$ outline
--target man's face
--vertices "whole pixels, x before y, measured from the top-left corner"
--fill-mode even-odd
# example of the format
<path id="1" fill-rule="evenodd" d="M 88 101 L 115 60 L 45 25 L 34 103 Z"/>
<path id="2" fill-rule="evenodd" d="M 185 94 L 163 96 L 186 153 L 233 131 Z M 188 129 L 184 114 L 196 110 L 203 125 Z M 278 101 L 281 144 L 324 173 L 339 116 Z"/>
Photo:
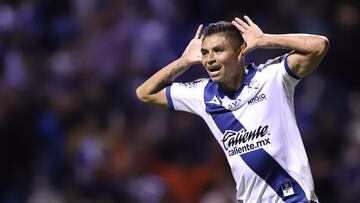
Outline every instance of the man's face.
<path id="1" fill-rule="evenodd" d="M 213 34 L 204 38 L 201 49 L 202 57 L 202 63 L 212 80 L 216 82 L 225 82 L 231 80 L 236 74 L 238 70 L 238 54 L 231 45 L 231 41 L 225 34 L 220 33 L 218 34 Z"/>

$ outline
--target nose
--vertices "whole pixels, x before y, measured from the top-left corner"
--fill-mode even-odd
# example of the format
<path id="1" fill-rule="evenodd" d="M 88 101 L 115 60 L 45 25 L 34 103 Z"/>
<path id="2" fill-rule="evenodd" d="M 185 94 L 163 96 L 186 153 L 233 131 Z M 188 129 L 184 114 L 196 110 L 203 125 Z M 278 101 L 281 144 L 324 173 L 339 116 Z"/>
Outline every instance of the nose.
<path id="1" fill-rule="evenodd" d="M 215 63 L 216 61 L 212 52 L 211 51 L 208 55 L 206 62 L 208 65 L 211 65 Z"/>

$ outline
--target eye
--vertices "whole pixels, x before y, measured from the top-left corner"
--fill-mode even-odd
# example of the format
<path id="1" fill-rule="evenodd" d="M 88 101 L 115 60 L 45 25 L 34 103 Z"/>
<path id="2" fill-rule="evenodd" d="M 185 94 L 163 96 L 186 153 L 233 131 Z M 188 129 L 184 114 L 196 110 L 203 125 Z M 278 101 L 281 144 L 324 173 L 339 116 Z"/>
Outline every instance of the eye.
<path id="1" fill-rule="evenodd" d="M 208 54 L 208 51 L 204 49 L 201 49 L 201 52 L 204 57 L 206 54 Z"/>
<path id="2" fill-rule="evenodd" d="M 217 47 L 216 47 L 212 50 L 216 53 L 221 53 L 223 50 L 221 48 Z"/>

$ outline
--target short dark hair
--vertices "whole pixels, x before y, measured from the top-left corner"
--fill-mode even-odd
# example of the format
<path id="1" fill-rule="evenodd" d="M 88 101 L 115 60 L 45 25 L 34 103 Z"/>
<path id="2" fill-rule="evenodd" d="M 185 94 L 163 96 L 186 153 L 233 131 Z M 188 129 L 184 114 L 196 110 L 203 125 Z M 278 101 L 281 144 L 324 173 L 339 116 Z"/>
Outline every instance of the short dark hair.
<path id="1" fill-rule="evenodd" d="M 233 41 L 232 45 L 234 49 L 235 50 L 239 49 L 241 45 L 242 45 L 244 41 L 240 32 L 236 27 L 236 26 L 231 23 L 232 22 L 224 21 L 220 21 L 215 23 L 211 23 L 203 29 L 203 40 L 207 37 L 212 35 L 215 34 L 223 33 Z"/>

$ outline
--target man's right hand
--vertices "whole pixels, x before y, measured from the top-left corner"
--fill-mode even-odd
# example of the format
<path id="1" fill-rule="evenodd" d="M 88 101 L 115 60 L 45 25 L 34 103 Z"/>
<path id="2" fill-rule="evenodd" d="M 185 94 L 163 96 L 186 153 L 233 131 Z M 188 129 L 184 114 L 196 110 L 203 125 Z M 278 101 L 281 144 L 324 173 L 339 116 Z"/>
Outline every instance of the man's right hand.
<path id="1" fill-rule="evenodd" d="M 203 37 L 201 33 L 202 33 L 203 26 L 201 23 L 198 28 L 196 33 L 194 37 L 187 46 L 181 57 L 182 58 L 186 60 L 189 64 L 196 64 L 201 63 L 202 56 L 201 51 L 201 46 Z"/>

